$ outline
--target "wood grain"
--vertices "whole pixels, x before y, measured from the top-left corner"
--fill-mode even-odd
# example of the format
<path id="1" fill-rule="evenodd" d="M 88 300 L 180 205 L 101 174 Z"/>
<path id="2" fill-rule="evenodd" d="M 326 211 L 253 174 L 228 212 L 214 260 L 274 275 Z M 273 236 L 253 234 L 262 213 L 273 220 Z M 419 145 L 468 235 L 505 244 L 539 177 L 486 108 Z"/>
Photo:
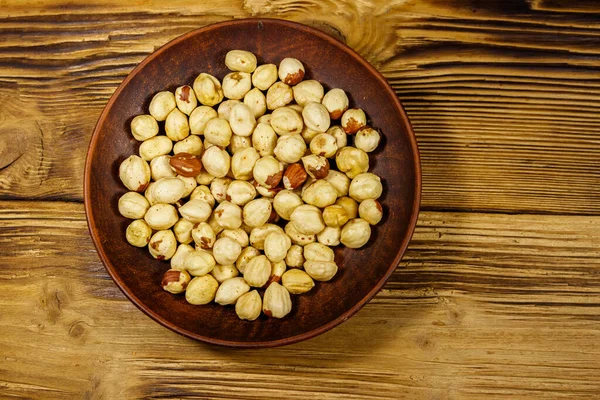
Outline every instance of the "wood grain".
<path id="1" fill-rule="evenodd" d="M 470 0 L 406 2 L 381 0 L 332 2 L 277 0 L 261 0 L 165 3 L 144 1 L 95 0 L 74 5 L 69 1 L 5 1 L 0 17 L 0 94 L 19 103 L 32 123 L 24 146 L 16 149 L 0 136 L 0 159 L 4 165 L 17 159 L 25 150 L 37 171 L 15 167 L 0 169 L 0 197 L 81 200 L 83 164 L 87 144 L 97 118 L 112 92 L 131 69 L 159 46 L 192 29 L 221 20 L 246 17 L 280 17 L 310 24 L 338 36 L 378 68 L 391 83 L 409 112 L 421 148 L 423 164 L 423 206 L 429 210 L 473 210 L 511 212 L 584 214 L 597 215 L 600 211 L 600 142 L 596 134 L 600 126 L 600 52 L 597 44 L 600 36 L 600 18 L 594 2 L 580 2 L 573 6 L 550 0 L 487 1 L 484 7 Z M 0 112 L 6 113 L 8 101 L 1 102 Z M 0 132 L 7 131 L 7 122 L 0 121 Z M 45 144 L 40 154 L 39 135 Z"/>
<path id="2" fill-rule="evenodd" d="M 0 394 L 10 398 L 176 398 L 307 399 L 467 399 L 520 397 L 553 398 L 592 398 L 600 392 L 597 343 L 600 339 L 600 250 L 600 218 L 587 216 L 515 215 L 451 212 L 423 212 L 407 255 L 383 291 L 352 319 L 320 337 L 291 346 L 256 351 L 217 348 L 182 338 L 150 320 L 125 299 L 104 271 L 88 236 L 82 205 L 76 203 L 5 201 L 0 206 Z"/>

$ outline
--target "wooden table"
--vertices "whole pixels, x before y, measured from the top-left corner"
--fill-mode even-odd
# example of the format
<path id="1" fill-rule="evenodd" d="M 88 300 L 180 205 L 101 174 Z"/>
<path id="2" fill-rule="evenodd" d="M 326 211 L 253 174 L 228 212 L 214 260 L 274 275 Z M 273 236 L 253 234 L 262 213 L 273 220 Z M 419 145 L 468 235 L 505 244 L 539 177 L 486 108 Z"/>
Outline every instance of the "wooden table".
<path id="1" fill-rule="evenodd" d="M 122 399 L 127 398 L 364 399 L 600 398 L 600 4 L 596 1 L 521 0 L 480 2 L 460 0 L 322 2 L 315 0 L 178 1 L 60 0 L 2 0 L 0 10 L 0 398 Z M 413 123 L 422 154 L 423 198 L 420 221 L 406 256 L 384 289 L 354 317 L 325 335 L 292 346 L 263 350 L 236 350 L 210 346 L 181 337 L 149 319 L 122 295 L 105 271 L 89 238 L 82 202 L 83 165 L 90 135 L 104 105 L 123 78 L 151 52 L 182 33 L 218 21 L 252 16 L 284 18 L 313 25 L 342 39 L 380 70 L 395 88 Z"/>

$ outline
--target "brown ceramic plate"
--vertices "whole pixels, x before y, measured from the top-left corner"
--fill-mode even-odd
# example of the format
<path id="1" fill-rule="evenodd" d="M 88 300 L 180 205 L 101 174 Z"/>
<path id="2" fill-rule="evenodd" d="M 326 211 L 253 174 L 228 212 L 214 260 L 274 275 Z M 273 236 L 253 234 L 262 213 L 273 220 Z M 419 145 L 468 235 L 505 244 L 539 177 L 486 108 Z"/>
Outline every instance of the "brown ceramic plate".
<path id="1" fill-rule="evenodd" d="M 421 184 L 420 165 L 416 141 L 408 118 L 393 90 L 379 73 L 357 53 L 337 40 L 319 31 L 300 24 L 272 19 L 249 19 L 224 22 L 198 29 L 172 41 L 153 53 L 131 72 L 114 93 L 100 117 L 92 137 L 86 160 L 84 190 L 85 206 L 90 232 L 101 259 L 117 285 L 134 304 L 157 322 L 185 336 L 214 344 L 242 347 L 268 347 L 293 343 L 321 334 L 349 318 L 377 293 L 395 269 L 405 251 L 414 229 L 418 214 Z M 152 259 L 146 249 L 134 248 L 127 243 L 123 233 L 129 222 L 119 214 L 117 207 L 118 198 L 127 191 L 118 178 L 118 167 L 122 160 L 138 151 L 138 145 L 129 132 L 129 123 L 134 116 L 147 112 L 149 101 L 156 92 L 191 83 L 200 72 L 208 72 L 221 79 L 227 72 L 224 62 L 225 53 L 233 49 L 245 49 L 257 55 L 260 63 L 278 63 L 283 57 L 296 57 L 306 65 L 307 78 L 319 80 L 327 89 L 337 87 L 344 89 L 349 95 L 352 104 L 365 110 L 372 125 L 380 129 L 383 135 L 382 145 L 371 157 L 371 170 L 383 178 L 384 192 L 380 200 L 384 207 L 385 217 L 374 229 L 369 243 L 360 250 L 336 248 L 336 260 L 340 268 L 335 278 L 328 283 L 319 283 L 309 293 L 293 297 L 293 311 L 283 319 L 270 319 L 264 316 L 253 322 L 239 320 L 233 308 L 217 305 L 195 306 L 187 304 L 182 295 L 173 295 L 162 290 L 160 283 L 163 272 L 170 268 L 168 263 Z"/>

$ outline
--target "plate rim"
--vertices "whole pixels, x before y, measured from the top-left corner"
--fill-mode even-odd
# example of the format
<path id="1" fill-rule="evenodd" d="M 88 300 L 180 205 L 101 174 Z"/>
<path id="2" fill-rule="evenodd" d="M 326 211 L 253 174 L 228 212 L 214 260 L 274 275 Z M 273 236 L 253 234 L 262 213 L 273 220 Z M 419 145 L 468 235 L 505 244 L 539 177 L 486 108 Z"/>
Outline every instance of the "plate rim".
<path id="1" fill-rule="evenodd" d="M 94 246 L 105 268 L 118 288 L 138 309 L 161 325 L 183 336 L 203 342 L 216 345 L 239 348 L 266 348 L 287 345 L 310 339 L 328 331 L 344 322 L 355 314 L 380 291 L 398 266 L 414 233 L 420 211 L 422 184 L 420 154 L 416 138 L 408 116 L 400 100 L 389 83 L 379 71 L 348 45 L 320 30 L 301 23 L 274 18 L 242 18 L 214 23 L 195 29 L 169 41 L 143 59 L 122 81 L 104 107 L 94 128 L 88 147 L 84 169 L 84 206 L 88 228 Z M 151 61 L 169 48 L 198 34 L 230 26 L 257 23 L 259 26 L 265 22 L 279 24 L 314 35 L 347 52 L 373 74 L 383 85 L 394 100 L 394 104 L 406 128 L 414 159 L 415 194 L 413 204 L 413 209 L 407 229 L 407 234 L 399 247 L 393 262 L 379 282 L 359 301 L 339 316 L 325 324 L 304 333 L 276 340 L 247 342 L 220 339 L 202 335 L 182 328 L 164 319 L 154 312 L 134 295 L 116 273 L 116 268 L 109 260 L 103 248 L 93 216 L 93 212 L 90 200 L 91 190 L 91 171 L 92 161 L 100 135 L 99 130 L 104 123 L 113 104 L 130 81 Z"/>

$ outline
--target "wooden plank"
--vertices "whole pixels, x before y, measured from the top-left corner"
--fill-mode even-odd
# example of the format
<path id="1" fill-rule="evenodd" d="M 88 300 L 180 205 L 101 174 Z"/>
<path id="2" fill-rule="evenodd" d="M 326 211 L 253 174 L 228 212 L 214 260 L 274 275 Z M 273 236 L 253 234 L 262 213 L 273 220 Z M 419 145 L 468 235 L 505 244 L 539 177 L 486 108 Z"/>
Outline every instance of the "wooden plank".
<path id="1" fill-rule="evenodd" d="M 520 397 L 551 398 L 592 398 L 599 393 L 600 364 L 597 344 L 600 339 L 600 250 L 600 217 L 424 212 L 404 260 L 382 292 L 353 318 L 331 331 L 312 340 L 287 347 L 264 350 L 232 350 L 204 345 L 181 337 L 151 321 L 126 300 L 106 274 L 89 239 L 82 206 L 76 203 L 0 201 L 0 393 L 7 398 L 180 398 L 185 397 L 263 399 L 279 398 L 300 399 L 467 399 Z"/>
<path id="2" fill-rule="evenodd" d="M 140 1 L 93 0 L 76 6 L 67 1 L 4 1 L 0 18 L 0 113 L 4 116 L 0 123 L 0 196 L 7 198 L 29 198 L 81 200 L 83 165 L 89 137 L 105 103 L 126 74 L 157 47 L 194 28 L 225 19 L 247 17 L 280 17 L 311 24 L 338 36 L 363 55 L 385 75 L 403 101 L 417 133 L 423 160 L 423 206 L 430 210 L 474 210 L 514 212 L 600 214 L 600 140 L 597 135 L 600 124 L 600 55 L 597 44 L 600 36 L 600 16 L 592 11 L 594 3 L 570 7 L 551 1 L 487 2 L 484 9 L 466 1 L 389 2 L 381 0 L 336 3 L 249 0 L 237 3 L 229 1 L 167 3 Z M 22 140 L 12 141 L 16 132 Z"/>
<path id="3" fill-rule="evenodd" d="M 311 24 L 342 38 L 382 72 L 400 96 L 414 125 L 423 158 L 423 206 L 427 209 L 596 214 L 600 213 L 600 141 L 597 135 L 600 124 L 600 55 L 597 44 L 600 33 L 600 17 L 583 6 L 559 7 L 553 1 L 487 3 L 485 9 L 472 6 L 470 2 L 391 2 L 377 0 L 354 3 L 293 2 L 285 0 L 232 2 L 228 1 L 168 3 L 137 1 L 123 3 L 115 0 L 92 1 L 76 6 L 64 1 L 12 1 L 5 1 L 0 21 L 0 113 L 5 116 L 0 123 L 0 197 L 81 200 L 83 167 L 87 143 L 102 108 L 126 74 L 157 47 L 194 28 L 225 19 L 245 17 L 280 17 Z M 23 140 L 13 142 L 15 131 Z"/>

